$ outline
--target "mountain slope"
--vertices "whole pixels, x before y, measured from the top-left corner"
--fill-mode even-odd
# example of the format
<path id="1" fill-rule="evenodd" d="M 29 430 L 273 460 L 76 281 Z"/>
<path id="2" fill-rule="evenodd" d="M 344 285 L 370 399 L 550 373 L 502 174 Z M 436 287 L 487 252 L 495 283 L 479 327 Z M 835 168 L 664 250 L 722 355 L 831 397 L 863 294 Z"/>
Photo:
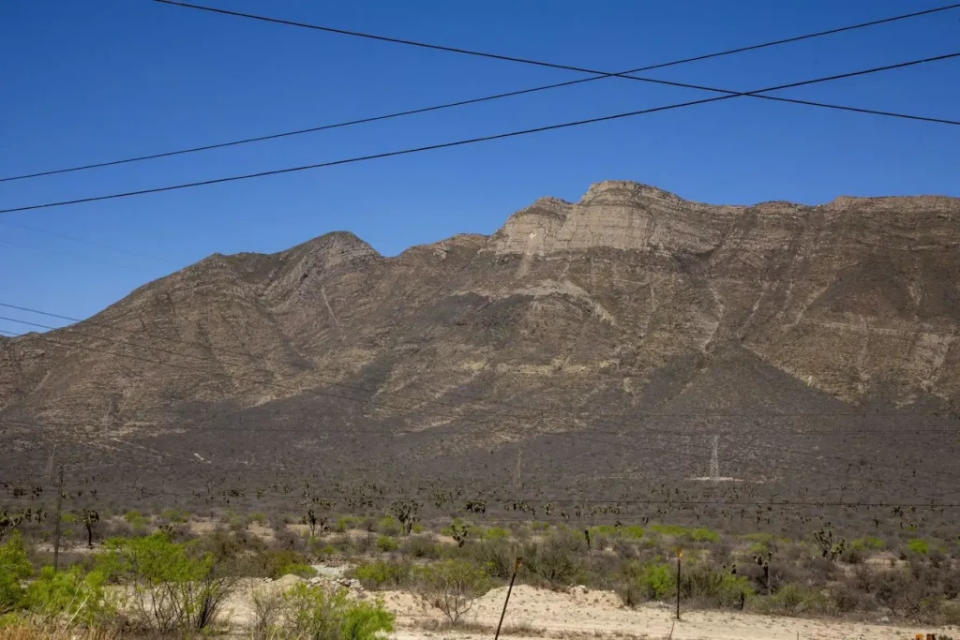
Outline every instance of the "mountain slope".
<path id="1" fill-rule="evenodd" d="M 651 449 L 630 454 L 621 438 L 629 433 L 681 456 L 673 476 L 703 475 L 708 434 L 741 432 L 758 449 L 739 448 L 740 474 L 772 478 L 785 463 L 804 465 L 799 457 L 761 455 L 810 427 L 836 434 L 798 441 L 805 452 L 835 449 L 899 462 L 904 474 L 922 464 L 957 465 L 947 449 L 917 437 L 907 445 L 894 436 L 850 441 L 854 427 L 908 430 L 921 425 L 952 426 L 960 392 L 960 200 L 942 197 L 842 198 L 816 208 L 777 201 L 753 206 L 715 206 L 688 201 L 649 186 L 624 181 L 594 184 L 577 204 L 545 197 L 515 214 L 493 236 L 462 235 L 387 259 L 350 233 L 331 233 L 277 254 L 216 255 L 143 287 L 86 322 L 50 333 L 0 341 L 0 437 L 20 455 L 17 473 L 34 474 L 55 444 L 84 450 L 88 464 L 105 466 L 129 459 L 163 461 L 167 470 L 202 461 L 260 469 L 290 468 L 296 460 L 323 457 L 331 465 L 375 465 L 384 473 L 411 474 L 410 461 L 426 474 L 480 474 L 506 456 L 538 474 L 566 465 L 584 478 L 610 473 L 635 475 L 660 454 Z M 826 457 L 802 473 L 832 468 Z"/>

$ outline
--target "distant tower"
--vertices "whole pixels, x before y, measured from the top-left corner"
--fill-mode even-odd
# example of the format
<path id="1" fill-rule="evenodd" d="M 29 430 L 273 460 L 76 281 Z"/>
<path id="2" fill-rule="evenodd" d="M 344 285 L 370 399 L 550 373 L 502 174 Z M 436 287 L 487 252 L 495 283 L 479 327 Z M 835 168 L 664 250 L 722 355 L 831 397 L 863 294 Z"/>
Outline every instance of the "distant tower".
<path id="1" fill-rule="evenodd" d="M 713 435 L 712 450 L 709 473 L 710 478 L 714 480 L 718 480 L 720 476 L 719 467 L 719 458 L 718 454 L 719 436 L 717 435 Z"/>

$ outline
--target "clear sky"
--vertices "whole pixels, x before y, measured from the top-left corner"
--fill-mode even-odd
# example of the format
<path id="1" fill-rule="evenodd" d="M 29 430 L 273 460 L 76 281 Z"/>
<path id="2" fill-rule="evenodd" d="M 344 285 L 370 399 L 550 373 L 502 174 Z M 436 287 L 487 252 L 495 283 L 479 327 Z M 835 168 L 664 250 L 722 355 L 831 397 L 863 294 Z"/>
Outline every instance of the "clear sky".
<path id="1" fill-rule="evenodd" d="M 277 251 L 333 230 L 351 230 L 387 256 L 461 232 L 492 233 L 514 211 L 547 194 L 576 201 L 593 181 L 623 179 L 649 183 L 701 202 L 748 204 L 775 198 L 817 204 L 841 195 L 938 194 L 960 196 L 960 127 L 898 120 L 741 98 L 718 103 L 519 138 L 224 185 L 0 216 L 0 301 L 76 316 L 91 315 L 136 287 L 216 252 Z M 572 79 L 576 73 L 430 51 L 176 8 L 144 0 L 3 0 L 0 4 L 0 175 L 5 176 L 282 131 Z M 806 0 L 718 2 L 714 0 L 407 2 L 345 2 L 209 0 L 218 7 L 601 69 L 618 70 L 937 6 L 904 0 Z M 603 115 L 705 97 L 701 92 L 615 79 L 441 112 L 182 157 L 23 181 L 0 183 L 0 208 L 4 208 L 328 160 Z M 655 77 L 744 90 L 960 50 L 960 9 L 820 39 L 650 72 Z M 956 119 L 960 118 L 960 59 L 782 92 L 787 96 Z M 23 332 L 24 326 L 0 320 L 0 329 Z M 0 314 L 47 321 L 2 309 Z"/>

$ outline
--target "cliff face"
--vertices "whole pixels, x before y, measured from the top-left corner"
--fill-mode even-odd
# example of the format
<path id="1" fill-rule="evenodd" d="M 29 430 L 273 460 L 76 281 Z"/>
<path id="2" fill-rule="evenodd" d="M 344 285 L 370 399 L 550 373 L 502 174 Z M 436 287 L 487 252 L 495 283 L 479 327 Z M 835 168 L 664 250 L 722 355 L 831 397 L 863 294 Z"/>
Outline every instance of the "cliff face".
<path id="1" fill-rule="evenodd" d="M 158 434 L 207 424 L 226 407 L 258 417 L 262 424 L 302 424 L 301 407 L 313 402 L 308 423 L 346 432 L 360 424 L 386 432 L 462 428 L 470 434 L 420 442 L 421 452 L 455 454 L 523 439 L 533 433 L 590 427 L 594 416 L 675 411 L 754 414 L 856 410 L 865 406 L 949 408 L 960 398 L 960 200 L 940 197 L 842 198 L 816 208 L 778 201 L 750 206 L 716 206 L 691 202 L 655 188 L 627 181 L 595 184 L 578 203 L 546 198 L 512 215 L 493 236 L 459 236 L 386 259 L 350 233 L 332 233 L 275 255 L 218 255 L 141 288 L 93 318 L 63 330 L 0 341 L 0 421 L 9 425 L 46 424 L 76 439 Z"/>

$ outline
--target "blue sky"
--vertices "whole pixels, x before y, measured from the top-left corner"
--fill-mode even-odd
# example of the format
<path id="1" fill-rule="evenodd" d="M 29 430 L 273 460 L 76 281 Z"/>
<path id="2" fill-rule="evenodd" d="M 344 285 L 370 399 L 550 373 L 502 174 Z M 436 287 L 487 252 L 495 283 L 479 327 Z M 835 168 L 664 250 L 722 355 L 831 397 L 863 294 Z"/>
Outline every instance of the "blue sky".
<path id="1" fill-rule="evenodd" d="M 653 184 L 688 198 L 715 203 L 753 203 L 776 198 L 816 204 L 840 195 L 941 194 L 960 196 L 960 128 L 742 99 L 508 140 L 205 188 L 0 216 L 0 301 L 83 317 L 94 313 L 143 284 L 216 252 L 277 251 L 333 230 L 351 230 L 387 256 L 461 232 L 492 233 L 513 212 L 545 194 L 576 201 L 593 181 L 625 179 Z M 282 131 L 572 79 L 580 74 L 404 47 L 181 9 L 142 0 L 6 0 L 0 4 L 0 175 L 4 176 Z M 354 2 L 211 0 L 218 7 L 601 69 L 618 70 L 926 8 L 935 4 L 880 0 L 550 2 Z M 118 167 L 0 184 L 1 208 L 330 160 L 703 98 L 699 92 L 613 78 L 539 94 L 260 144 Z M 650 72 L 655 77 L 743 90 L 960 50 L 960 9 L 821 39 Z M 782 92 L 787 96 L 956 119 L 960 116 L 960 59 Z M 0 320 L 0 329 L 23 332 L 24 326 Z"/>

